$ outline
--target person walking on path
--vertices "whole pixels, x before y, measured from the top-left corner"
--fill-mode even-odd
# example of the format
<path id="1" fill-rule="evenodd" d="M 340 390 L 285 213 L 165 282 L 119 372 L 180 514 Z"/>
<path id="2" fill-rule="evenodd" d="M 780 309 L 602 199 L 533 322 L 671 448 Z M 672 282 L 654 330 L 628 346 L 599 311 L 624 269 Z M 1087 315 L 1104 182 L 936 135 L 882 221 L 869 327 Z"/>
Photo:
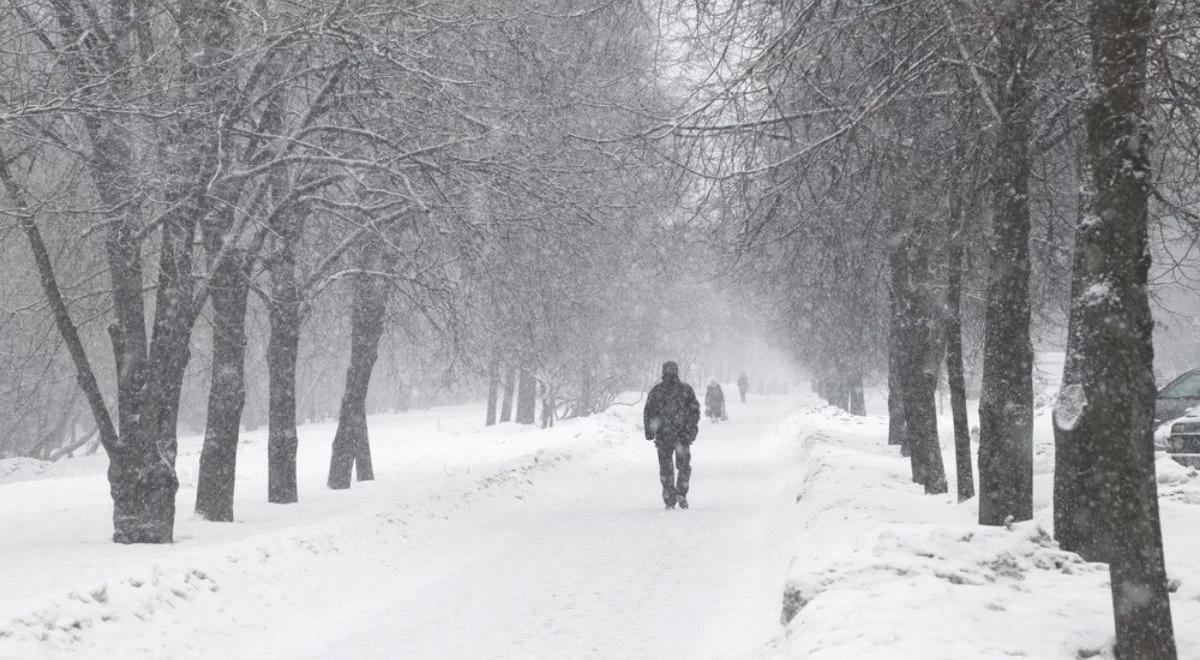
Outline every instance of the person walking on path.
<path id="1" fill-rule="evenodd" d="M 706 415 L 714 422 L 723 421 L 727 419 L 725 408 L 725 402 L 723 390 L 714 378 L 706 388 L 705 409 Z"/>
<path id="2" fill-rule="evenodd" d="M 690 457 L 690 446 L 697 436 L 700 413 L 700 404 L 691 386 L 679 380 L 677 363 L 669 361 L 662 365 L 662 380 L 651 389 L 644 410 L 644 429 L 646 439 L 655 443 L 657 449 L 662 496 L 666 508 L 688 508 L 687 497 L 691 472 Z"/>
<path id="3" fill-rule="evenodd" d="M 749 384 L 748 379 L 745 373 L 738 375 L 737 384 L 740 396 L 741 402 L 746 403 L 746 396 L 749 389 Z"/>

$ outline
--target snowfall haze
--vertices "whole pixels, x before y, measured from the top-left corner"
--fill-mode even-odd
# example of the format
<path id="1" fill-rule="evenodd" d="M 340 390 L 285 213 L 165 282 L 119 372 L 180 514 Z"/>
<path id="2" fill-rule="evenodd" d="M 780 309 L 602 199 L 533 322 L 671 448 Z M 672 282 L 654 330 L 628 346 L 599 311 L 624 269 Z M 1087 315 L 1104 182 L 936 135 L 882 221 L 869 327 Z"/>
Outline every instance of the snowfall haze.
<path id="1" fill-rule="evenodd" d="M 1186 0 L 1044 0 L 822 3 L 803 0 L 433 0 L 428 2 L 12 0 L 0 8 L 0 615 L 0 658 L 1010 658 L 1200 659 L 1200 85 L 1200 6 Z"/>

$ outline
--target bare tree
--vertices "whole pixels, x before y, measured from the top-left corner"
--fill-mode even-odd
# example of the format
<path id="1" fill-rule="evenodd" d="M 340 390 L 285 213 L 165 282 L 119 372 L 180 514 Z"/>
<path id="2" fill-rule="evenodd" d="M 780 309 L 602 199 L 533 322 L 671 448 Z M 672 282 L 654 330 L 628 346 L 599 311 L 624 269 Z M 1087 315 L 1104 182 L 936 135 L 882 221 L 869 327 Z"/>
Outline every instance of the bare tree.
<path id="1" fill-rule="evenodd" d="M 1148 206 L 1152 183 L 1146 101 L 1147 57 L 1155 6 L 1153 0 L 1091 0 L 1088 23 L 1092 39 L 1092 70 L 1097 90 L 1087 110 L 1087 154 L 1094 190 L 1087 212 L 1076 229 L 1077 285 L 1071 309 L 1077 328 L 1070 347 L 1076 361 L 1065 376 L 1078 378 L 1065 384 L 1056 412 L 1056 425 L 1085 430 L 1072 436 L 1078 452 L 1091 453 L 1095 472 L 1079 484 L 1083 497 L 1060 503 L 1078 505 L 1083 498 L 1094 501 L 1100 513 L 1092 527 L 1079 531 L 1097 535 L 1097 542 L 1080 539 L 1082 547 L 1103 553 L 1089 558 L 1109 561 L 1116 634 L 1116 655 L 1121 658 L 1172 658 L 1176 656 L 1160 529 L 1153 452 L 1154 397 L 1152 321 L 1147 289 L 1149 267 Z"/>

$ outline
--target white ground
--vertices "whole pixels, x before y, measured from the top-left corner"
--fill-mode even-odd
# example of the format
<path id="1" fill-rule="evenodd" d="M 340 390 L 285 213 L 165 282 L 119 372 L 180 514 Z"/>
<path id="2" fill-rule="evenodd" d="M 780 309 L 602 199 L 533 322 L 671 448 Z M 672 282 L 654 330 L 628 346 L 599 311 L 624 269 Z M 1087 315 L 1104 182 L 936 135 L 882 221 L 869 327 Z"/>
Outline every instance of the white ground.
<path id="1" fill-rule="evenodd" d="M 973 505 L 924 495 L 907 480 L 907 462 L 885 445 L 882 419 L 851 419 L 797 397 L 730 402 L 730 422 L 703 425 L 695 450 L 691 511 L 664 511 L 660 505 L 653 447 L 640 438 L 640 403 L 542 432 L 507 424 L 480 431 L 481 409 L 467 406 L 371 418 L 378 481 L 335 493 L 323 488 L 332 424 L 301 429 L 301 504 L 266 505 L 263 433 L 247 434 L 240 457 L 236 524 L 207 523 L 190 517 L 198 443 L 192 438 L 182 444 L 178 542 L 170 547 L 124 547 L 109 543 L 109 508 L 103 458 L 71 459 L 52 465 L 0 460 L 0 658 L 331 658 L 1070 658 L 1108 655 L 1113 630 L 1104 569 L 1057 550 L 1037 526 L 1049 529 L 1048 415 L 1039 417 L 1038 520 L 1007 530 L 975 526 Z M 1200 477 L 1160 461 L 1169 571 L 1180 583 L 1173 604 L 1182 658 L 1200 656 Z M 800 610 L 788 625 L 779 624 L 785 585 Z"/>
<path id="2" fill-rule="evenodd" d="M 263 503 L 265 451 L 261 433 L 251 434 L 241 450 L 234 525 L 191 519 L 196 440 L 184 442 L 178 542 L 172 547 L 120 547 L 109 542 L 109 508 L 102 458 L 69 460 L 51 467 L 9 464 L 14 473 L 0 479 L 0 585 L 0 657 L 335 657 L 725 657 L 753 648 L 778 631 L 780 581 L 786 557 L 768 557 L 765 538 L 772 510 L 768 433 L 796 402 L 762 398 L 744 406 L 731 403 L 731 421 L 704 426 L 695 448 L 691 511 L 662 510 L 653 446 L 640 438 L 640 404 L 541 432 L 508 425 L 478 432 L 482 411 L 472 406 L 371 419 L 378 481 L 335 494 L 322 487 L 332 424 L 302 429 L 301 504 L 284 508 Z"/>

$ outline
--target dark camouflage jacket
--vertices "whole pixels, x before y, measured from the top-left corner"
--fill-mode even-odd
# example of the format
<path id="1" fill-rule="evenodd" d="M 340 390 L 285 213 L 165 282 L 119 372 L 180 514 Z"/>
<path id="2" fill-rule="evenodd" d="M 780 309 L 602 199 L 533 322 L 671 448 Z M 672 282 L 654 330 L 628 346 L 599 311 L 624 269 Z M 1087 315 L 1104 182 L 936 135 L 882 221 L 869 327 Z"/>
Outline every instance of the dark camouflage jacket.
<path id="1" fill-rule="evenodd" d="M 644 426 L 646 438 L 662 444 L 673 444 L 678 443 L 689 444 L 696 439 L 700 414 L 700 406 L 692 387 L 674 377 L 664 377 L 663 381 L 655 385 L 650 391 L 644 410 Z"/>

